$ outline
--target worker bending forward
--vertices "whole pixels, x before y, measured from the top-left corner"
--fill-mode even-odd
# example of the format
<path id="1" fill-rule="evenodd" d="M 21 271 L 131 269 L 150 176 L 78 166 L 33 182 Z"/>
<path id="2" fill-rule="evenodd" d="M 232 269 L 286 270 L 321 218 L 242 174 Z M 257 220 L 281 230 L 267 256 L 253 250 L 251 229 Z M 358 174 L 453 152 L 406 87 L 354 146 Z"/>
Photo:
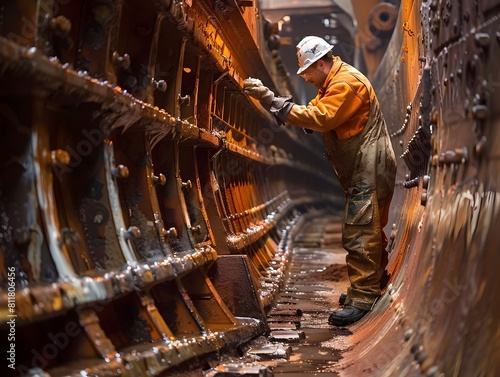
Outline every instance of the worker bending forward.
<path id="1" fill-rule="evenodd" d="M 349 325 L 359 320 L 371 309 L 381 293 L 381 286 L 387 282 L 385 268 L 387 264 L 387 238 L 383 230 L 388 220 L 388 212 L 393 192 L 396 172 L 396 161 L 384 119 L 377 98 L 369 80 L 357 70 L 332 54 L 332 46 L 320 37 L 307 36 L 297 46 L 297 56 L 299 67 L 297 74 L 318 88 L 318 95 L 306 106 L 294 104 L 289 97 L 275 97 L 273 92 L 263 85 L 259 79 L 247 78 L 244 84 L 245 93 L 257 99 L 273 113 L 279 122 L 317 131 L 322 133 L 326 155 L 330 161 L 345 193 L 346 201 L 342 238 L 342 243 L 347 252 L 346 261 L 350 283 L 343 309 L 332 313 L 329 318 L 329 324 L 337 326 Z"/>

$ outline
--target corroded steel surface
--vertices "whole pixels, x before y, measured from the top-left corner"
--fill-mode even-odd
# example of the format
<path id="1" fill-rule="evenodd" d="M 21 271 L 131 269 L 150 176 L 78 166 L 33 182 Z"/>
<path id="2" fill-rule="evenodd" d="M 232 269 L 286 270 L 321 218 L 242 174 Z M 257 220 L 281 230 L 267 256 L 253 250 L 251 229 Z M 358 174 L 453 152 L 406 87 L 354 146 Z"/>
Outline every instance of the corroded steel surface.
<path id="1" fill-rule="evenodd" d="M 233 1 L 160 1 L 114 0 L 96 1 L 0 1 L 0 301 L 0 333 L 10 359 L 2 365 L 2 375 L 48 374 L 53 375 L 158 375 L 176 367 L 187 368 L 200 358 L 232 348 L 268 330 L 262 309 L 269 306 L 280 286 L 288 260 L 287 243 L 303 210 L 333 204 L 331 193 L 335 181 L 321 172 L 328 165 L 314 148 L 318 140 L 298 141 L 299 132 L 276 128 L 266 111 L 243 94 L 240 83 L 248 76 L 259 77 L 278 93 L 292 92 L 280 61 L 266 46 L 267 39 L 257 3 Z M 307 195 L 310 179 L 318 183 L 319 195 Z M 245 289 L 245 303 L 234 303 L 240 289 Z M 247 280 L 238 280 L 240 272 L 247 271 Z M 245 256 L 245 268 L 241 267 L 238 256 Z M 300 157 L 304 147 L 313 153 Z M 217 261 L 220 256 L 236 257 Z"/>
<path id="2" fill-rule="evenodd" d="M 352 351 L 345 354 L 341 364 L 343 376 L 361 375 L 368 369 L 367 375 L 414 376 L 426 375 L 497 376 L 500 365 L 498 322 L 499 282 L 494 266 L 498 264 L 498 246 L 494 240 L 499 229 L 498 154 L 498 95 L 499 72 L 495 65 L 500 53 L 498 38 L 499 23 L 498 2 L 483 2 L 478 6 L 469 1 L 453 2 L 440 1 L 414 2 L 401 2 L 401 10 L 392 40 L 374 80 L 386 117 L 389 121 L 396 151 L 403 157 L 398 165 L 401 188 L 393 200 L 392 220 L 394 236 L 391 268 L 393 276 L 389 297 L 384 297 L 372 316 L 354 330 Z M 429 134 L 429 138 L 422 137 L 422 130 Z"/>

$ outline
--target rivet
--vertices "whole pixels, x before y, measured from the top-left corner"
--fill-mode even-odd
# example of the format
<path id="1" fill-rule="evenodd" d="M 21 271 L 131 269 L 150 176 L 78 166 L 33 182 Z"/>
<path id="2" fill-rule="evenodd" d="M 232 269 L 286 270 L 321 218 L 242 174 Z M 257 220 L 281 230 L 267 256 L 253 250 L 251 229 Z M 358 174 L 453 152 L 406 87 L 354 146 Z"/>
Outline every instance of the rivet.
<path id="1" fill-rule="evenodd" d="M 448 150 L 440 154 L 439 158 L 439 162 L 442 163 L 446 164 L 459 163 L 464 163 L 467 159 L 468 155 L 467 148 L 465 147 L 463 148 L 457 148 L 453 150 Z"/>
<path id="2" fill-rule="evenodd" d="M 60 38 L 64 38 L 68 36 L 71 30 L 71 21 L 65 17 L 63 16 L 58 16 L 56 17 L 51 19 L 49 23 L 49 26 L 52 31 L 56 36 Z"/>
<path id="3" fill-rule="evenodd" d="M 115 65 L 124 69 L 128 69 L 129 68 L 131 64 L 131 60 L 129 55 L 125 53 L 123 56 L 120 56 L 118 52 L 114 51 L 112 56 L 112 60 Z"/>
<path id="4" fill-rule="evenodd" d="M 426 377 L 438 377 L 439 375 L 439 368 L 437 366 L 433 366 L 429 368 L 426 374 Z"/>
<path id="5" fill-rule="evenodd" d="M 423 351 L 423 347 L 421 345 L 417 344 L 413 344 L 410 349 L 411 353 L 413 353 L 414 354 L 418 352 Z"/>
<path id="6" fill-rule="evenodd" d="M 165 80 L 152 80 L 153 86 L 153 88 L 158 90 L 162 92 L 165 92 L 167 89 L 167 84 Z"/>
<path id="7" fill-rule="evenodd" d="M 481 47 L 488 47 L 490 43 L 490 38 L 489 34 L 485 33 L 476 33 L 474 36 L 476 44 Z"/>
<path id="8" fill-rule="evenodd" d="M 73 247 L 78 243 L 80 242 L 80 238 L 78 234 L 73 229 L 69 228 L 62 228 L 61 231 L 62 242 L 67 246 L 69 247 Z"/>
<path id="9" fill-rule="evenodd" d="M 191 189 L 192 187 L 192 182 L 189 180 L 185 181 L 187 182 L 182 182 L 181 184 L 183 189 Z"/>
<path id="10" fill-rule="evenodd" d="M 67 165 L 71 162 L 71 159 L 69 154 L 66 150 L 62 149 L 51 150 L 51 160 L 52 164 Z"/>
<path id="11" fill-rule="evenodd" d="M 422 351 L 417 352 L 415 356 L 415 360 L 421 365 L 428 359 L 428 355 L 425 351 L 421 350 Z"/>
<path id="12" fill-rule="evenodd" d="M 123 232 L 123 235 L 126 240 L 131 239 L 136 239 L 140 237 L 141 237 L 141 233 L 140 229 L 136 226 L 130 226 L 127 230 Z"/>
<path id="13" fill-rule="evenodd" d="M 438 157 L 437 155 L 433 155 L 431 159 L 431 165 L 432 167 L 436 167 L 438 164 Z"/>
<path id="14" fill-rule="evenodd" d="M 156 185 L 165 185 L 166 183 L 166 176 L 162 174 L 157 175 L 159 176 L 154 176 L 153 174 L 153 184 Z"/>
<path id="15" fill-rule="evenodd" d="M 486 119 L 488 111 L 488 109 L 486 105 L 476 105 L 472 107 L 472 113 L 474 118 L 477 119 L 482 120 Z"/>
<path id="16" fill-rule="evenodd" d="M 426 206 L 427 202 L 427 200 L 428 196 L 426 191 L 425 191 L 421 193 L 421 204 L 422 206 Z"/>
<path id="17" fill-rule="evenodd" d="M 414 331 L 411 328 L 407 330 L 404 334 L 404 340 L 407 341 L 412 337 Z"/>
<path id="18" fill-rule="evenodd" d="M 112 169 L 112 172 L 113 176 L 120 178 L 127 178 L 129 175 L 129 170 L 127 166 L 121 164 L 116 167 Z"/>
<path id="19" fill-rule="evenodd" d="M 175 227 L 172 227 L 167 230 L 165 230 L 165 236 L 168 238 L 176 238 L 178 237 L 178 233 Z"/>
<path id="20" fill-rule="evenodd" d="M 199 225 L 194 226 L 190 227 L 191 232 L 196 233 L 200 233 L 201 231 L 201 226 Z"/>
<path id="21" fill-rule="evenodd" d="M 428 175 L 424 175 L 422 181 L 422 185 L 423 189 L 427 190 L 428 188 L 428 187 L 430 180 L 430 176 Z"/>

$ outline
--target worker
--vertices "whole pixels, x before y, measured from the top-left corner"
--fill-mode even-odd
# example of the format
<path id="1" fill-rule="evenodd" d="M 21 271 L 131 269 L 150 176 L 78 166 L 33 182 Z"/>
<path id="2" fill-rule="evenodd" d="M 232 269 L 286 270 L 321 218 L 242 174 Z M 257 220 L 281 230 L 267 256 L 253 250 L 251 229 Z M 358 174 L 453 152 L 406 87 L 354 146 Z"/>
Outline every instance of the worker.
<path id="1" fill-rule="evenodd" d="M 291 97 L 278 97 L 258 79 L 249 78 L 244 81 L 244 92 L 257 99 L 274 114 L 279 124 L 287 124 L 322 133 L 326 156 L 330 161 L 344 191 L 346 200 L 343 223 L 342 244 L 347 251 L 346 262 L 350 284 L 348 288 L 343 308 L 330 314 L 328 321 L 333 326 L 346 326 L 359 320 L 374 306 L 388 277 L 386 266 L 388 261 L 387 238 L 383 230 L 388 221 L 388 212 L 394 188 L 396 169 L 396 160 L 382 112 L 372 85 L 364 75 L 332 53 L 333 46 L 320 37 L 308 36 L 301 40 L 297 46 L 298 74 L 308 82 L 314 84 L 318 90 L 318 95 L 305 106 L 293 103 Z"/>

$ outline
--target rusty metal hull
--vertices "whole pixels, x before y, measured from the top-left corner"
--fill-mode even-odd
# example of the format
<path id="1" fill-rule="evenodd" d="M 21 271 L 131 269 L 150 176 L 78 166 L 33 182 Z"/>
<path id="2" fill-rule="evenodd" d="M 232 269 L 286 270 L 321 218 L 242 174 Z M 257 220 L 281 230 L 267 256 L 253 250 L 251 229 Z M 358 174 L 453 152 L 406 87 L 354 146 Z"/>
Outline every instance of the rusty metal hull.
<path id="1" fill-rule="evenodd" d="M 279 58 L 266 48 L 266 38 L 257 3 L 232 1 L 108 0 L 104 1 L 21 1 L 1 1 L 0 50 L 0 332 L 10 360 L 2 365 L 2 375 L 159 375 L 171 369 L 204 365 L 204 358 L 235 347 L 268 330 L 264 312 L 279 289 L 288 261 L 287 239 L 302 210 L 332 204 L 333 177 L 321 174 L 328 166 L 316 149 L 318 140 L 299 141 L 299 132 L 276 127 L 268 113 L 241 91 L 244 77 L 259 77 L 273 90 L 285 94 L 293 92 Z M 317 183 L 320 195 L 307 195 L 310 179 Z M 309 156 L 299 156 L 304 147 L 312 152 Z"/>
<path id="2" fill-rule="evenodd" d="M 392 134 L 396 154 L 401 156 L 398 167 L 399 189 L 393 201 L 392 223 L 391 284 L 374 314 L 354 332 L 353 342 L 358 342 L 352 351 L 345 354 L 341 376 L 362 375 L 362 370 L 370 370 L 369 375 L 392 376 L 448 375 L 461 376 L 496 376 L 500 368 L 498 320 L 500 291 L 498 275 L 495 270 L 499 257 L 496 235 L 500 229 L 498 171 L 499 73 L 496 62 L 500 54 L 499 36 L 500 25 L 498 1 L 482 2 L 477 6 L 468 1 L 451 2 L 439 1 L 415 2 L 403 0 L 391 42 L 373 80 Z"/>

